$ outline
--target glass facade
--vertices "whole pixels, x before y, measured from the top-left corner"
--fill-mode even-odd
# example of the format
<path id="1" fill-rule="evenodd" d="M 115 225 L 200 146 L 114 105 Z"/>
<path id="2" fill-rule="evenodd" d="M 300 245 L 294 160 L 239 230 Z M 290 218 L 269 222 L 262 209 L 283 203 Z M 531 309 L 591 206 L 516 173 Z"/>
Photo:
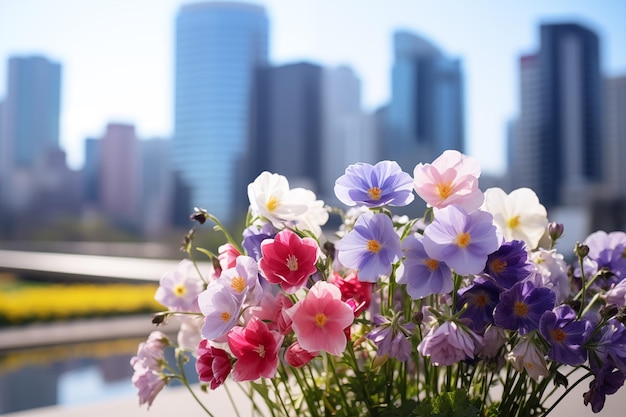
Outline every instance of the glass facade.
<path id="1" fill-rule="evenodd" d="M 250 125 L 251 101 L 254 95 L 254 76 L 256 68 L 267 65 L 268 47 L 268 20 L 263 7 L 242 3 L 212 2 L 187 5 L 180 9 L 176 22 L 175 110 L 174 154 L 175 163 L 183 181 L 191 189 L 191 205 L 205 208 L 223 221 L 229 222 L 233 216 L 232 208 L 235 200 L 241 198 L 234 193 L 246 193 L 236 187 L 239 165 L 244 160 Z"/>

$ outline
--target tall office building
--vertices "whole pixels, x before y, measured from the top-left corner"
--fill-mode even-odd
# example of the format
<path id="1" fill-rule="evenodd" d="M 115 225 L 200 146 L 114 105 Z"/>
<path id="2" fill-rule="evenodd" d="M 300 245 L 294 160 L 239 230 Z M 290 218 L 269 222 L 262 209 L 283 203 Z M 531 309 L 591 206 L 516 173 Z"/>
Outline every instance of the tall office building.
<path id="1" fill-rule="evenodd" d="M 245 194 L 245 190 L 236 188 L 236 177 L 242 168 L 239 164 L 244 156 L 250 127 L 251 100 L 254 95 L 254 75 L 257 68 L 267 64 L 268 48 L 268 21 L 264 8 L 255 5 L 233 2 L 208 2 L 182 6 L 176 20 L 175 113 L 175 127 L 173 147 L 176 168 L 191 191 L 191 205 L 205 208 L 223 221 L 233 220 L 232 206 L 239 194 Z"/>
<path id="2" fill-rule="evenodd" d="M 462 65 L 459 59 L 446 57 L 438 48 L 425 38 L 403 31 L 394 32 L 394 60 L 392 72 L 392 95 L 388 110 L 387 124 L 384 142 L 386 158 L 397 160 L 406 172 L 411 172 L 418 162 L 430 162 L 446 149 L 454 149 L 464 152 L 464 105 Z"/>
<path id="3" fill-rule="evenodd" d="M 591 30 L 575 23 L 543 24 L 540 29 L 541 45 L 537 55 L 521 58 L 521 100 L 515 158 L 519 168 L 516 174 L 517 186 L 533 186 L 543 204 L 550 206 L 562 204 L 578 204 L 591 197 L 603 174 L 602 162 L 601 101 L 602 92 L 599 55 L 599 41 L 597 35 Z"/>
<path id="4" fill-rule="evenodd" d="M 604 107 L 603 111 L 604 119 L 604 132 L 605 144 L 603 160 L 603 164 L 606 168 L 606 179 L 610 186 L 614 196 L 622 199 L 626 199 L 626 92 L 626 75 L 608 78 L 604 82 Z"/>
<path id="5" fill-rule="evenodd" d="M 100 205 L 104 213 L 121 226 L 135 227 L 138 218 L 139 210 L 139 146 L 135 133 L 135 129 L 133 125 L 114 123 L 108 124 L 100 145 Z"/>
<path id="6" fill-rule="evenodd" d="M 32 168 L 38 158 L 42 157 L 45 152 L 59 148 L 60 87 L 61 83 L 61 65 L 42 56 L 10 57 L 8 64 L 8 80 L 6 101 L 4 106 L 5 120 L 5 149 L 9 157 L 7 162 L 11 167 Z"/>

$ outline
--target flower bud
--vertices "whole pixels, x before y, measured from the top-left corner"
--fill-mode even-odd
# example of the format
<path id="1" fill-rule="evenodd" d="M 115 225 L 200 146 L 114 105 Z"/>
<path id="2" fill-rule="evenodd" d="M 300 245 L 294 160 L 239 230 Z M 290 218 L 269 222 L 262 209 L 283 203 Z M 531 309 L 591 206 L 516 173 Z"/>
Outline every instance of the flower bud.
<path id="1" fill-rule="evenodd" d="M 560 223 L 552 222 L 548 225 L 548 232 L 550 239 L 554 242 L 558 240 L 563 234 L 564 230 L 564 225 Z"/>
<path id="2" fill-rule="evenodd" d="M 589 248 L 587 245 L 577 242 L 575 246 L 574 252 L 577 257 L 581 259 L 587 256 L 589 252 Z"/>
<path id="3" fill-rule="evenodd" d="M 299 368 L 304 366 L 311 362 L 314 358 L 318 356 L 319 352 L 310 352 L 306 350 L 301 347 L 298 341 L 297 341 L 290 345 L 287 349 L 285 353 L 285 359 L 288 364 L 293 367 Z"/>
<path id="4" fill-rule="evenodd" d="M 194 207 L 194 211 L 190 216 L 190 220 L 196 221 L 200 223 L 200 224 L 204 224 L 208 218 L 208 213 L 205 209 L 201 209 L 196 207 L 195 209 Z"/>
<path id="5" fill-rule="evenodd" d="M 619 311 L 617 305 L 613 304 L 609 304 L 600 308 L 600 314 L 603 319 L 607 319 L 607 320 L 615 316 Z"/>

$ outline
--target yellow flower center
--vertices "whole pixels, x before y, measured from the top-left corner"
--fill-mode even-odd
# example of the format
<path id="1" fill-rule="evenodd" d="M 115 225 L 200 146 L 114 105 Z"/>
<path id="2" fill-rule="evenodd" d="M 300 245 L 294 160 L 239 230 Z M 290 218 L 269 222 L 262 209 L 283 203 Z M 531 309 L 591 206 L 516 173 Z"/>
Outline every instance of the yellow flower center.
<path id="1" fill-rule="evenodd" d="M 474 299 L 474 305 L 480 308 L 482 308 L 486 306 L 488 302 L 488 298 L 486 294 L 484 293 L 478 293 Z"/>
<path id="2" fill-rule="evenodd" d="M 551 331 L 552 338 L 557 342 L 562 342 L 567 338 L 567 334 L 561 329 L 556 329 Z"/>
<path id="3" fill-rule="evenodd" d="M 287 258 L 286 263 L 287 266 L 290 271 L 297 271 L 298 269 L 298 260 L 295 256 L 290 254 Z"/>
<path id="4" fill-rule="evenodd" d="M 471 237 L 469 233 L 463 232 L 458 235 L 456 239 L 456 243 L 459 247 L 464 248 L 466 248 L 469 244 L 471 240 Z"/>
<path id="5" fill-rule="evenodd" d="M 437 184 L 437 190 L 440 197 L 443 200 L 447 199 L 452 193 L 452 185 L 449 181 L 445 183 L 441 183 Z"/>
<path id="6" fill-rule="evenodd" d="M 327 316 L 325 314 L 321 313 L 317 313 L 315 317 L 315 322 L 316 326 L 320 327 L 320 328 L 324 326 L 327 320 Z"/>
<path id="7" fill-rule="evenodd" d="M 490 264 L 491 270 L 496 273 L 498 274 L 504 272 L 507 266 L 507 262 L 502 260 L 498 258 L 495 258 Z"/>
<path id="8" fill-rule="evenodd" d="M 370 198 L 377 201 L 378 200 L 380 199 L 381 195 L 381 189 L 377 187 L 372 187 L 368 189 L 367 193 Z"/>
<path id="9" fill-rule="evenodd" d="M 231 280 L 231 284 L 230 285 L 232 289 L 239 293 L 242 293 L 246 287 L 246 282 L 244 278 L 242 277 L 236 277 Z"/>
<path id="10" fill-rule="evenodd" d="M 516 301 L 514 305 L 514 314 L 519 317 L 525 317 L 528 313 L 529 309 L 527 304 L 523 302 L 520 301 Z"/>
<path id="11" fill-rule="evenodd" d="M 517 228 L 520 224 L 520 217 L 521 216 L 517 215 L 507 220 L 507 227 L 511 229 L 513 229 Z"/>
<path id="12" fill-rule="evenodd" d="M 266 205 L 266 207 L 269 212 L 273 212 L 274 211 L 280 206 L 280 202 L 279 201 L 275 196 L 271 196 L 267 202 Z"/>
<path id="13" fill-rule="evenodd" d="M 382 247 L 382 245 L 377 241 L 373 239 L 367 242 L 367 250 L 374 253 L 378 253 Z"/>
<path id="14" fill-rule="evenodd" d="M 179 284 L 175 286 L 174 290 L 174 294 L 178 297 L 182 297 L 186 294 L 187 290 L 186 288 L 183 284 Z"/>
<path id="15" fill-rule="evenodd" d="M 230 313 L 225 311 L 225 312 L 222 313 L 220 317 L 222 321 L 227 322 L 229 321 L 231 317 L 232 317 Z"/>
<path id="16" fill-rule="evenodd" d="M 424 262 L 424 264 L 432 271 L 436 270 L 438 267 L 439 263 L 437 260 L 433 259 L 426 259 L 422 261 Z"/>
<path id="17" fill-rule="evenodd" d="M 266 351 L 264 345 L 259 345 L 253 350 L 260 356 L 258 357 L 264 358 L 266 353 Z"/>

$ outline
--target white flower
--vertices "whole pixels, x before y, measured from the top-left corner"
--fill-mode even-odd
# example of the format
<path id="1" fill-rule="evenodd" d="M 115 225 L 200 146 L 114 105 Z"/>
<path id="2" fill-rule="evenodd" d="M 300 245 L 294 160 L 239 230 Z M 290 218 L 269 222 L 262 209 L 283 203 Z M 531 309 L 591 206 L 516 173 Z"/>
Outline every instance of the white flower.
<path id="1" fill-rule="evenodd" d="M 540 203 L 538 198 L 534 191 L 528 188 L 518 188 L 507 195 L 502 189 L 496 187 L 485 190 L 485 200 L 482 208 L 492 214 L 494 218 L 494 222 L 502 233 L 506 241 L 517 240 L 521 240 L 525 242 L 530 249 L 535 249 L 546 230 L 548 223 L 547 212 L 544 206 Z"/>
<path id="2" fill-rule="evenodd" d="M 610 289 L 606 292 L 605 297 L 607 303 L 611 304 L 615 304 L 619 307 L 626 306 L 626 279 L 625 279 L 616 284 L 612 284 Z"/>
<path id="3" fill-rule="evenodd" d="M 569 279 L 567 273 L 567 264 L 565 263 L 563 255 L 554 250 L 546 250 L 541 248 L 534 252 L 530 252 L 529 257 L 533 263 L 535 268 L 535 275 L 530 279 L 536 287 L 546 287 L 551 289 L 556 293 L 557 297 L 556 301 L 558 305 L 565 300 L 571 293 Z"/>
<path id="4" fill-rule="evenodd" d="M 199 315 L 180 315 L 176 317 L 180 320 L 180 328 L 177 335 L 177 341 L 180 349 L 191 352 L 194 356 L 197 356 L 197 349 L 201 339 L 201 329 L 204 323 L 204 317 Z"/>
<path id="5" fill-rule="evenodd" d="M 537 382 L 541 376 L 545 377 L 549 374 L 544 357 L 536 346 L 528 339 L 524 339 L 515 346 L 514 350 L 507 355 L 507 359 L 518 372 L 521 372 L 525 369 L 529 376 L 531 376 Z"/>
<path id="6" fill-rule="evenodd" d="M 254 182 L 248 185 L 248 194 L 252 215 L 260 216 L 271 222 L 275 228 L 280 229 L 291 227 L 301 230 L 309 230 L 319 237 L 322 233 L 321 228 L 327 221 L 329 216 L 322 200 L 317 200 L 315 195 L 312 191 L 301 188 L 290 189 L 287 178 L 281 175 L 263 172 L 256 178 Z"/>

